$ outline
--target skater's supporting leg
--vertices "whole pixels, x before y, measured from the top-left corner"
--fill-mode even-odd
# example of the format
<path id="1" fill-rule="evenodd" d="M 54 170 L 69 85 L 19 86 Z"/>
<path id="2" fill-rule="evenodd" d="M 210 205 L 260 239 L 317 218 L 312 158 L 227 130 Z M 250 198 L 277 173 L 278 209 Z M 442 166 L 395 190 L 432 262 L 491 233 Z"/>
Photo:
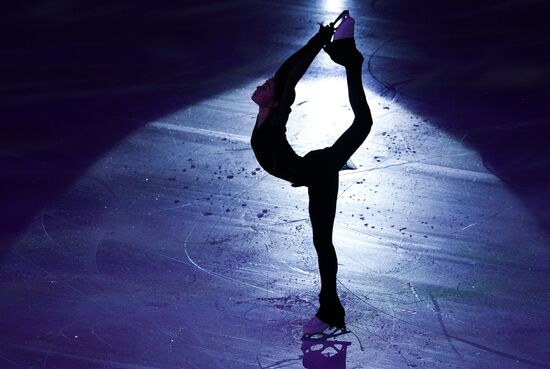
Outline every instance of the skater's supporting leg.
<path id="1" fill-rule="evenodd" d="M 363 57 L 356 49 L 353 39 L 335 41 L 328 52 L 332 59 L 340 63 L 346 67 L 349 100 L 355 116 L 353 123 L 335 143 L 332 147 L 308 153 L 304 159 L 307 164 L 309 203 L 310 218 L 312 223 L 314 244 L 317 252 L 321 279 L 320 308 L 316 315 L 321 320 L 334 326 L 343 327 L 345 313 L 337 295 L 336 278 L 338 267 L 337 258 L 332 240 L 332 235 L 336 209 L 338 186 L 338 172 L 349 158 L 365 140 L 372 126 L 372 118 L 363 88 L 362 81 L 362 69 Z"/>
<path id="2" fill-rule="evenodd" d="M 313 232 L 313 241 L 318 257 L 319 268 L 321 280 L 321 289 L 319 297 L 320 307 L 316 315 L 321 320 L 334 326 L 340 327 L 344 327 L 344 310 L 338 298 L 336 286 L 336 278 L 338 267 L 336 254 L 332 240 L 332 235 L 335 216 L 338 187 L 338 171 L 331 174 L 323 175 L 315 180 L 316 181 L 308 186 L 309 202 L 309 211 Z"/>

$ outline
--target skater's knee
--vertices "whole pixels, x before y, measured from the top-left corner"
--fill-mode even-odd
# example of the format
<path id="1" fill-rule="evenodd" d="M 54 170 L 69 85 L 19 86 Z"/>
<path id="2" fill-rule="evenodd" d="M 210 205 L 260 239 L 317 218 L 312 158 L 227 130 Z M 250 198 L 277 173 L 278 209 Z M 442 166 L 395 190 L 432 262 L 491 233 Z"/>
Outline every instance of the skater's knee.
<path id="1" fill-rule="evenodd" d="M 362 109 L 356 112 L 355 113 L 355 120 L 359 122 L 361 126 L 367 127 L 371 127 L 373 123 L 372 118 L 372 116 L 369 109 L 368 108 L 366 109 Z"/>
<path id="2" fill-rule="evenodd" d="M 369 134 L 372 126 L 372 119 L 369 114 L 364 114 L 366 115 L 356 115 L 353 124 L 353 126 L 355 130 L 355 134 L 364 138 Z"/>
<path id="3" fill-rule="evenodd" d="M 331 240 L 324 237 L 318 237 L 314 236 L 313 239 L 313 243 L 318 253 L 329 254 L 333 254 L 335 253 L 334 246 Z"/>
<path id="4" fill-rule="evenodd" d="M 313 237 L 313 243 L 316 249 L 321 249 L 326 247 L 329 243 L 325 241 L 324 237 L 317 235 L 314 234 Z"/>

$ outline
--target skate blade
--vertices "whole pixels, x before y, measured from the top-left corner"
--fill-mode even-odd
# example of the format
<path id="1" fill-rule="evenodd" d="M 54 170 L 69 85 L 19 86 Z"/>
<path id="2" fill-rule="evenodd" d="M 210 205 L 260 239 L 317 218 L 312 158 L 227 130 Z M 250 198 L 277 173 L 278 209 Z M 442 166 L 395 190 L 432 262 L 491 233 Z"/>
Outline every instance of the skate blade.
<path id="1" fill-rule="evenodd" d="M 336 19 L 334 22 L 330 23 L 330 24 L 334 29 L 338 28 L 345 18 L 349 16 L 349 10 L 344 10 Z M 337 24 L 340 20 L 340 22 L 337 26 Z"/>
<path id="2" fill-rule="evenodd" d="M 324 340 L 336 337 L 347 334 L 352 332 L 350 330 L 344 327 L 344 328 L 329 327 L 322 332 L 310 334 L 303 334 L 302 339 L 303 340 Z"/>

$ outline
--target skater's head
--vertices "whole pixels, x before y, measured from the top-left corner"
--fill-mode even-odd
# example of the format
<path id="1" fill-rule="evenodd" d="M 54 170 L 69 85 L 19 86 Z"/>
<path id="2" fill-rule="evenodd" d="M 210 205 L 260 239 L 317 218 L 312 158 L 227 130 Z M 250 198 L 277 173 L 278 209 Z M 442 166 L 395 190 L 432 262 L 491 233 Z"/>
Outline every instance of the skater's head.
<path id="1" fill-rule="evenodd" d="M 257 87 L 251 98 L 260 108 L 260 109 L 265 108 L 272 109 L 278 106 L 282 96 L 284 84 L 280 81 L 278 81 L 276 76 L 266 80 L 263 84 Z M 294 91 L 292 91 L 290 106 L 294 101 Z"/>
<path id="2" fill-rule="evenodd" d="M 280 93 L 279 89 L 276 82 L 274 78 L 270 78 L 261 85 L 257 87 L 251 98 L 260 108 L 275 108 L 278 104 Z"/>

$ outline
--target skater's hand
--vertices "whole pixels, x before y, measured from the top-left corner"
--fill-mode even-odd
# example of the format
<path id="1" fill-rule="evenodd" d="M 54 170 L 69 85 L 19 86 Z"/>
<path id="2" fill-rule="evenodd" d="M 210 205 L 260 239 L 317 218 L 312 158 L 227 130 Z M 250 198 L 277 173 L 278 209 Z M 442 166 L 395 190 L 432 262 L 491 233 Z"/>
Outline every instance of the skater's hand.
<path id="1" fill-rule="evenodd" d="M 330 24 L 325 26 L 321 24 L 320 24 L 318 33 L 323 42 L 323 44 L 329 43 L 335 30 L 334 29 L 333 24 Z"/>
<path id="2" fill-rule="evenodd" d="M 363 55 L 356 49 L 354 38 L 347 38 L 328 43 L 323 49 L 330 57 L 334 62 L 341 65 L 345 67 L 361 66 L 364 60 Z"/>

